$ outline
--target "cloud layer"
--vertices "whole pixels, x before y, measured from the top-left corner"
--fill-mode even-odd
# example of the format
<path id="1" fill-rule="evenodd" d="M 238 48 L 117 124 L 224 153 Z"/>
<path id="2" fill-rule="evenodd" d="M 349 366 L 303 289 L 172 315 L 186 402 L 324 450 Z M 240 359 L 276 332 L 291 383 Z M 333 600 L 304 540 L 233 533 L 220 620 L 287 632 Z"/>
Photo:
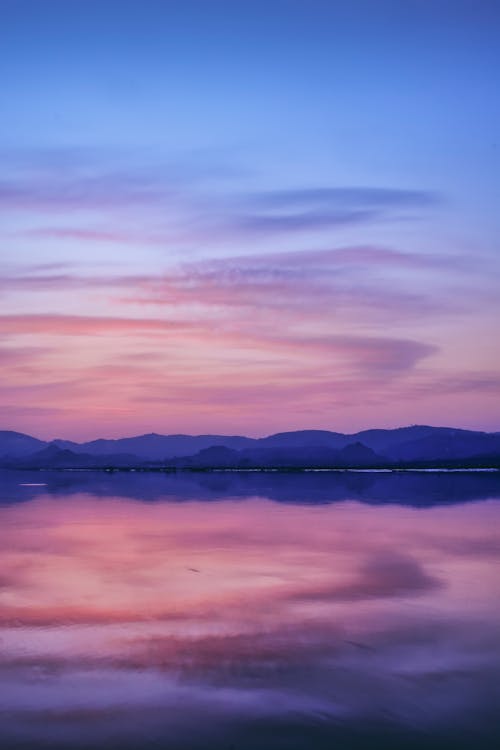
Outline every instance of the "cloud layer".
<path id="1" fill-rule="evenodd" d="M 491 267 L 476 265 L 466 253 L 364 241 L 342 242 L 335 236 L 341 225 L 361 236 L 378 232 L 381 226 L 405 225 L 442 210 L 445 200 L 432 190 L 385 187 L 332 186 L 247 188 L 248 175 L 195 161 L 183 165 L 135 163 L 116 152 L 70 150 L 8 157 L 0 195 L 7 219 L 2 237 L 13 249 L 0 275 L 1 356 L 5 365 L 0 386 L 0 397 L 13 427 L 48 434 L 42 415 L 55 414 L 58 434 L 93 438 L 92 422 L 115 434 L 136 431 L 221 431 L 261 433 L 302 426 L 355 430 L 371 423 L 390 424 L 423 420 L 417 401 L 425 403 L 426 420 L 446 422 L 453 408 L 453 395 L 478 394 L 483 414 L 493 418 L 489 402 L 495 391 L 500 363 L 474 334 L 481 319 L 485 333 L 498 308 Z M 477 349 L 473 369 L 458 347 L 465 334 L 469 354 Z M 477 399 L 471 398 L 469 412 L 477 410 Z M 445 405 L 435 418 L 438 397 Z M 474 321 L 469 332 L 463 330 L 465 320 Z"/>

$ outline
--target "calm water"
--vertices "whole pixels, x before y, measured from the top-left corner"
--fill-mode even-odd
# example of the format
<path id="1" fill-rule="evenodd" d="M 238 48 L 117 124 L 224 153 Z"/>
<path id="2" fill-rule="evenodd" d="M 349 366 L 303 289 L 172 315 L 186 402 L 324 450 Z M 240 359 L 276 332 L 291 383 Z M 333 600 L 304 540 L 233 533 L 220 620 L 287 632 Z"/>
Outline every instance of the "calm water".
<path id="1" fill-rule="evenodd" d="M 0 737 L 4 748 L 150 748 L 235 750 L 341 748 L 491 748 L 500 743 L 500 474 L 200 474 L 178 475 L 71 472 L 11 473 L 0 477 Z"/>

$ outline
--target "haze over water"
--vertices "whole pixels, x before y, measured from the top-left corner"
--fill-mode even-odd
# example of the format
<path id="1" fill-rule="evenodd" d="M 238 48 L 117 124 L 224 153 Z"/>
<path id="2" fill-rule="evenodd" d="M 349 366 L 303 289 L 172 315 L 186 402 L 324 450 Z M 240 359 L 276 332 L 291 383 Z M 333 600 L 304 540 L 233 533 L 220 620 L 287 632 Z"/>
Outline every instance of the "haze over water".
<path id="1" fill-rule="evenodd" d="M 500 514 L 500 480 L 498 475 L 257 474 L 143 475 L 82 472 L 8 472 L 1 477 L 0 534 L 3 562 L 0 583 L 0 735 L 8 746 L 28 748 L 253 748 L 492 747 L 500 738 L 497 712 L 500 670 L 499 602 Z"/>

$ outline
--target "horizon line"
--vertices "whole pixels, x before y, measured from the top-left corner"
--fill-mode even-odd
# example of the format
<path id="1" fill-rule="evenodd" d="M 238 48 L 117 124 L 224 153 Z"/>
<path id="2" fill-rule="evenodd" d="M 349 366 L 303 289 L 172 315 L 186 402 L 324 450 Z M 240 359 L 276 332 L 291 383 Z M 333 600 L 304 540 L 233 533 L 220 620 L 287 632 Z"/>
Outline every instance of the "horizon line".
<path id="1" fill-rule="evenodd" d="M 50 443 L 60 440 L 80 444 L 90 443 L 99 440 L 115 440 L 132 439 L 150 436 L 167 437 L 187 437 L 194 438 L 211 436 L 222 437 L 240 437 L 255 440 L 264 439 L 276 435 L 294 433 L 314 432 L 339 434 L 347 436 L 355 436 L 361 433 L 375 430 L 392 431 L 420 427 L 426 427 L 434 429 L 443 429 L 490 434 L 496 434 L 499 430 L 476 429 L 446 425 L 436 425 L 420 423 L 414 423 L 401 425 L 394 427 L 368 427 L 352 432 L 343 432 L 339 430 L 331 429 L 308 428 L 281 430 L 256 436 L 252 436 L 240 433 L 224 432 L 215 432 L 191 433 L 173 432 L 169 433 L 147 432 L 130 435 L 123 435 L 116 437 L 104 437 L 100 436 L 88 439 L 75 439 L 64 437 L 45 438 L 29 433 L 11 429 L 1 429 L 0 433 L 13 433 L 30 437 L 45 442 Z"/>

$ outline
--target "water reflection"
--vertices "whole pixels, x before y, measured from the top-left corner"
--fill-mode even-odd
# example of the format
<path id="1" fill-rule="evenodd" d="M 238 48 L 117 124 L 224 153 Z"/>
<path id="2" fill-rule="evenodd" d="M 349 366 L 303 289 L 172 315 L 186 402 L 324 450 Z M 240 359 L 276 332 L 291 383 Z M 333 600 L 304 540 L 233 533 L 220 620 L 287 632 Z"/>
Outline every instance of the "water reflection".
<path id="1" fill-rule="evenodd" d="M 500 650 L 499 608 L 500 496 L 492 480 L 461 475 L 469 503 L 457 504 L 460 483 L 445 477 L 453 504 L 444 505 L 446 485 L 424 475 L 398 499 L 397 486 L 366 475 L 352 488 L 328 475 L 261 475 L 249 478 L 246 491 L 243 477 L 173 477 L 124 475 L 48 476 L 46 487 L 20 486 L 36 482 L 12 473 L 3 486 L 0 513 L 0 541 L 3 565 L 0 571 L 0 733 L 5 747 L 186 748 L 392 748 L 493 746 L 500 738 L 497 715 Z M 387 505 L 377 503 L 385 485 Z M 135 496 L 159 502 L 137 502 Z"/>
<path id="2" fill-rule="evenodd" d="M 136 499 L 144 502 L 162 500 L 177 501 L 234 499 L 258 496 L 285 503 L 319 504 L 350 500 L 373 504 L 395 503 L 423 507 L 484 499 L 500 496 L 500 471 L 482 471 L 425 473 L 408 471 L 402 472 L 279 472 L 178 472 L 171 473 L 151 472 L 59 471 L 0 471 L 0 504 L 26 501 L 47 493 L 65 496 L 86 492 L 99 497 L 123 497 Z"/>

